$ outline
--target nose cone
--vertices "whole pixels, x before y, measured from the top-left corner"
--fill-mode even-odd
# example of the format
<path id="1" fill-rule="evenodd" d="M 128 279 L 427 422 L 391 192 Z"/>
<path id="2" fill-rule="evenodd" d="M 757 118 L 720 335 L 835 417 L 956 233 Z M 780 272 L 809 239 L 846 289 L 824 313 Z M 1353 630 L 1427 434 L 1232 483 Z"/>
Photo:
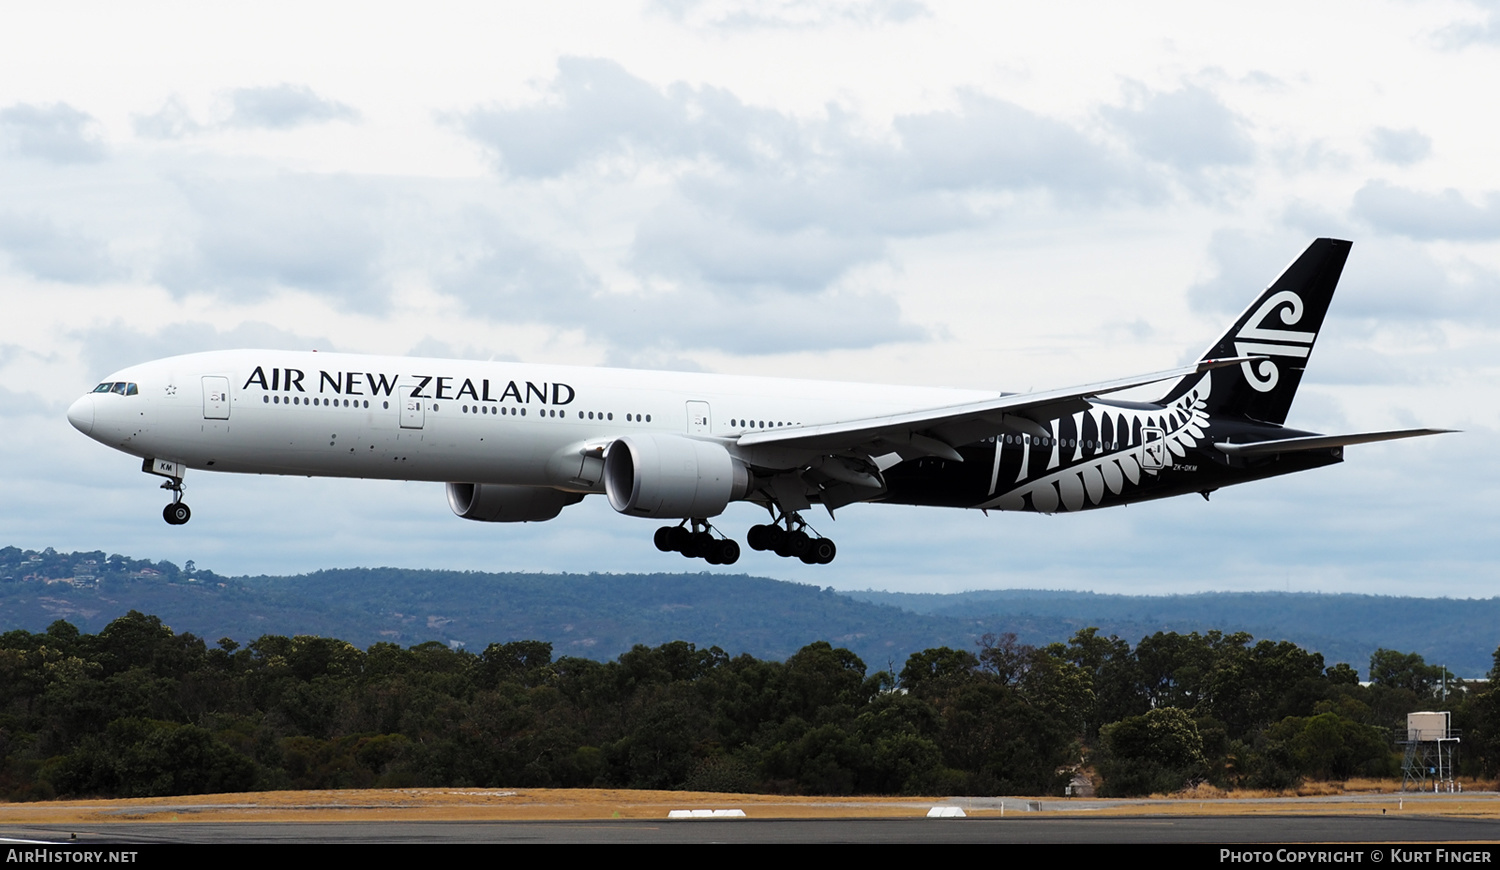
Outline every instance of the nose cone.
<path id="1" fill-rule="evenodd" d="M 95 415 L 95 396 L 90 393 L 80 397 L 68 408 L 67 417 L 71 424 L 86 436 L 90 434 L 94 425 Z"/>

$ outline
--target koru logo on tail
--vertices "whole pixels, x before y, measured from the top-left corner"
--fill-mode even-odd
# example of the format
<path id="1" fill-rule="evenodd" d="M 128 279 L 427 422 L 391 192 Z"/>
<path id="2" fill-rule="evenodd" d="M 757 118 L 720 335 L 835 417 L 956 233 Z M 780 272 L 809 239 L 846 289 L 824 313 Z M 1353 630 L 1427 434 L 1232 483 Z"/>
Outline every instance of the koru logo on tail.
<path id="1" fill-rule="evenodd" d="M 1236 355 L 1243 356 L 1287 357 L 1306 359 L 1317 334 L 1261 326 L 1281 305 L 1279 316 L 1282 323 L 1292 325 L 1300 322 L 1304 311 L 1304 304 L 1300 296 L 1291 291 L 1282 291 L 1272 295 L 1261 305 L 1236 334 L 1235 347 Z M 1279 368 L 1274 358 L 1242 362 L 1241 369 L 1247 381 L 1257 391 L 1268 392 L 1275 388 L 1279 379 Z"/>

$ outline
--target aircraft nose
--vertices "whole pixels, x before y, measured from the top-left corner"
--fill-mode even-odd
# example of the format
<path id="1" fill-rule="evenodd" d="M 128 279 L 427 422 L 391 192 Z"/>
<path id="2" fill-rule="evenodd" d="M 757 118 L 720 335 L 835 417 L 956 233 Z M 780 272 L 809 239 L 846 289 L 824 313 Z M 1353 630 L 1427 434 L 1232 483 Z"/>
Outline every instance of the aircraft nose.
<path id="1" fill-rule="evenodd" d="M 68 419 L 73 426 L 85 435 L 90 434 L 94 424 L 95 415 L 94 396 L 90 393 L 79 397 L 69 408 L 67 414 Z"/>

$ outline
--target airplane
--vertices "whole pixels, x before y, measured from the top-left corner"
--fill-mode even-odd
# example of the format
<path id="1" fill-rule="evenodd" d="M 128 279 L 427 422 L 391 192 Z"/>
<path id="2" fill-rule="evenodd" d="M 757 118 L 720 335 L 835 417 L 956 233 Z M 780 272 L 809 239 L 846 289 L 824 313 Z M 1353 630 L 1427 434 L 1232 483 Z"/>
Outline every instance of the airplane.
<path id="1" fill-rule="evenodd" d="M 485 522 L 547 521 L 588 495 L 603 494 L 619 514 L 669 521 L 653 537 L 658 549 L 728 565 L 740 558 L 740 545 L 710 524 L 733 502 L 748 501 L 767 509 L 771 521 L 748 529 L 748 546 L 816 565 L 833 561 L 837 546 L 814 531 L 802 514 L 818 503 L 829 512 L 867 502 L 1061 514 L 1199 492 L 1342 462 L 1345 446 L 1452 431 L 1423 429 L 1326 435 L 1286 428 L 1284 424 L 1351 247 L 1350 241 L 1317 238 L 1193 365 L 1081 386 L 1021 394 L 669 372 L 266 350 L 228 350 L 170 357 L 116 371 L 70 406 L 67 419 L 85 435 L 134 457 L 172 493 L 162 517 L 175 526 L 189 521 L 183 481 L 187 470 L 445 482 L 448 505 L 458 517 Z M 1170 380 L 1166 393 L 1155 403 L 1101 398 L 1120 391 Z"/>

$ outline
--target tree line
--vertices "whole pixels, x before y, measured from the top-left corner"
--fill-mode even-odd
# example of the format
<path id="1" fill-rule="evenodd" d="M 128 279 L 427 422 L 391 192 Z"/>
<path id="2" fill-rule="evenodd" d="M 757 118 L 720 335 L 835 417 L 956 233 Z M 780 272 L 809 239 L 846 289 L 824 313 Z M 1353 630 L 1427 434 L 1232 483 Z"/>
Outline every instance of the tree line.
<path id="1" fill-rule="evenodd" d="M 39 633 L 17 630 L 0 635 L 0 797 L 12 801 L 78 796 L 126 797 L 280 789 L 441 786 L 613 787 L 814 794 L 1058 794 L 1075 770 L 1093 770 L 1105 795 L 1169 792 L 1203 781 L 1224 787 L 1287 788 L 1303 780 L 1395 775 L 1400 767 L 1392 736 L 1410 710 L 1449 709 L 1463 731 L 1463 770 L 1480 778 L 1500 774 L 1500 688 L 1466 686 L 1415 655 L 1380 649 L 1372 658 L 1368 686 L 1348 664 L 1325 665 L 1322 655 L 1241 633 L 1156 633 L 1134 645 L 1087 628 L 1064 643 L 1030 647 L 1009 635 L 986 635 L 973 651 L 939 646 L 873 673 L 855 653 L 819 641 L 778 662 L 680 642 L 636 647 L 609 662 L 553 654 L 551 644 L 535 641 L 496 642 L 477 654 L 432 642 L 406 647 L 379 642 L 364 650 L 332 637 L 266 635 L 244 646 L 225 637 L 213 645 L 133 610 L 92 636 L 61 620 Z"/>

